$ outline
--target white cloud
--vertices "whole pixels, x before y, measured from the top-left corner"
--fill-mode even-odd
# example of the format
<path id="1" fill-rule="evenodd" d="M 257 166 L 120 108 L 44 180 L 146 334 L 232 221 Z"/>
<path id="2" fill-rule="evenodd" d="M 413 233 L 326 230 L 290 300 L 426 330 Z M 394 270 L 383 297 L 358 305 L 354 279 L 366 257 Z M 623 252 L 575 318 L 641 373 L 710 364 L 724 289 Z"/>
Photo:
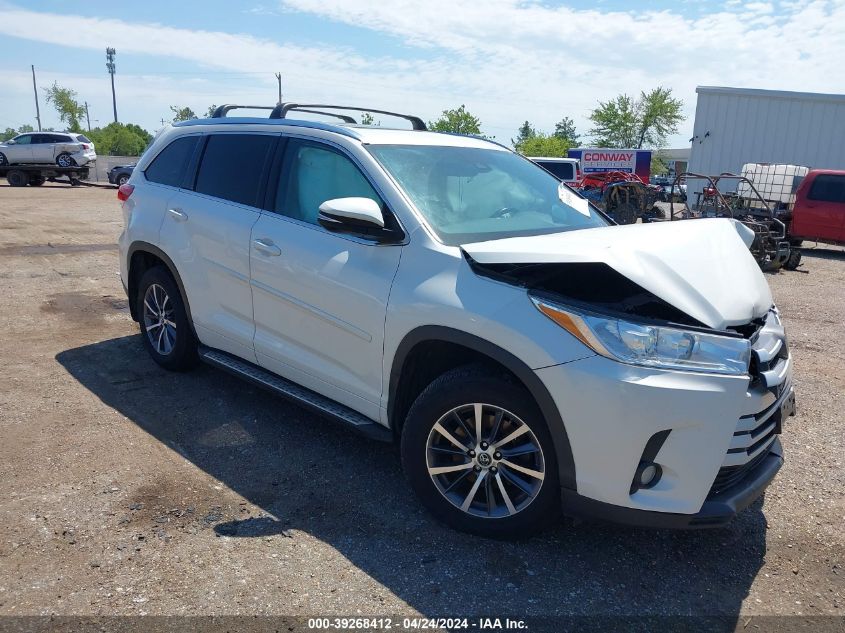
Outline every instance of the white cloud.
<path id="1" fill-rule="evenodd" d="M 285 0 L 277 6 L 282 15 L 295 10 L 358 27 L 405 44 L 403 58 L 366 56 L 354 50 L 326 45 L 299 46 L 240 34 L 175 28 L 157 24 L 42 13 L 0 7 L 0 34 L 53 44 L 101 50 L 107 43 L 119 42 L 120 55 L 159 56 L 151 62 L 151 77 L 141 80 L 118 74 L 119 111 L 149 127 L 168 111 L 167 104 L 187 104 L 198 110 L 222 101 L 273 101 L 275 93 L 273 70 L 282 70 L 286 97 L 301 100 L 325 100 L 411 111 L 432 119 L 443 109 L 463 103 L 481 118 L 486 131 L 507 142 L 524 119 L 547 131 L 563 116 L 572 116 L 583 132 L 589 127 L 586 117 L 596 101 L 661 85 L 669 86 L 685 101 L 691 129 L 696 85 L 723 85 L 831 92 L 845 92 L 840 60 L 845 58 L 845 0 L 737 3 L 693 19 L 677 11 L 621 11 L 579 10 L 519 0 L 488 0 L 483 3 L 436 0 L 399 0 L 379 4 L 364 0 Z M 106 79 L 67 76 L 66 81 L 88 100 L 110 106 Z M 7 85 L 11 97 L 0 104 L 0 116 L 29 111 L 31 98 L 22 77 Z M 168 56 L 200 65 L 197 81 L 171 76 L 152 77 Z M 217 76 L 213 72 L 252 72 L 267 68 L 265 75 Z M 681 145 L 690 135 L 681 133 L 673 142 Z"/>

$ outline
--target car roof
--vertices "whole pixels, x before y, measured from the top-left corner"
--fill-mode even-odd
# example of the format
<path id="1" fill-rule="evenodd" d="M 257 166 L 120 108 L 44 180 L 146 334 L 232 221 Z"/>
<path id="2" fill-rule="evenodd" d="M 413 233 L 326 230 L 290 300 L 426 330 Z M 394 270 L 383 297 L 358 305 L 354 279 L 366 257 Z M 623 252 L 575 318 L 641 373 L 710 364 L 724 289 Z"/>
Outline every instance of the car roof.
<path id="1" fill-rule="evenodd" d="M 510 151 L 496 142 L 475 136 L 438 132 L 390 128 L 378 126 L 367 126 L 346 124 L 340 125 L 322 122 L 291 119 L 273 119 L 249 117 L 226 117 L 210 119 L 197 119 L 173 124 L 175 128 L 226 125 L 261 125 L 274 129 L 280 126 L 316 129 L 332 132 L 355 139 L 365 144 L 380 145 L 402 145 L 443 146 L 490 149 L 502 151 Z"/>

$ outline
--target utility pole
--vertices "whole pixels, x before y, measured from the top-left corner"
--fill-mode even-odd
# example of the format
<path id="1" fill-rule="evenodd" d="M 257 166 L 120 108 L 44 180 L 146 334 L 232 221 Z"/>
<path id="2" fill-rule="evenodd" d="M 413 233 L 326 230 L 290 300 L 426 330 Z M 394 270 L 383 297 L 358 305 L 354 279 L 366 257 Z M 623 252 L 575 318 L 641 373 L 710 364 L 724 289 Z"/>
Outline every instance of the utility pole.
<path id="1" fill-rule="evenodd" d="M 35 98 L 36 112 L 36 117 L 38 125 L 38 130 L 42 132 L 42 127 L 41 123 L 39 103 L 36 84 L 34 65 L 31 66 L 32 72 L 33 86 Z"/>
<path id="2" fill-rule="evenodd" d="M 117 51 L 113 48 L 109 47 L 106 49 L 107 61 L 107 68 L 111 78 L 111 85 L 113 100 L 114 122 L 117 123 L 118 119 L 116 105 L 116 101 L 114 81 L 114 76 L 116 68 L 115 66 L 114 59 Z"/>
<path id="3" fill-rule="evenodd" d="M 89 132 L 91 131 L 90 120 L 89 109 L 87 101 L 84 104 L 86 115 L 87 124 L 87 128 Z"/>
<path id="4" fill-rule="evenodd" d="M 162 126 L 163 126 L 167 124 L 167 122 L 163 117 L 160 121 Z"/>
<path id="5" fill-rule="evenodd" d="M 281 73 L 276 71 L 275 75 L 277 79 L 278 83 L 278 104 L 282 104 L 282 92 L 281 77 Z"/>

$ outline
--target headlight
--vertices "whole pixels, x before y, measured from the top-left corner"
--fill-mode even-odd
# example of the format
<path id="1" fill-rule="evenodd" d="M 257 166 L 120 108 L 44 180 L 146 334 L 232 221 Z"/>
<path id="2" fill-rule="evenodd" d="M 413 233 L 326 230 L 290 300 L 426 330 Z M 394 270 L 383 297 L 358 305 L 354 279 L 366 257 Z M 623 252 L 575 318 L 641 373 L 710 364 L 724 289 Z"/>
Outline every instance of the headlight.
<path id="1" fill-rule="evenodd" d="M 545 315 L 565 329 L 598 354 L 621 362 L 652 367 L 734 375 L 742 375 L 748 372 L 750 356 L 750 343 L 744 338 L 717 335 L 695 331 L 633 322 L 563 307 L 532 297 L 535 306 Z"/>

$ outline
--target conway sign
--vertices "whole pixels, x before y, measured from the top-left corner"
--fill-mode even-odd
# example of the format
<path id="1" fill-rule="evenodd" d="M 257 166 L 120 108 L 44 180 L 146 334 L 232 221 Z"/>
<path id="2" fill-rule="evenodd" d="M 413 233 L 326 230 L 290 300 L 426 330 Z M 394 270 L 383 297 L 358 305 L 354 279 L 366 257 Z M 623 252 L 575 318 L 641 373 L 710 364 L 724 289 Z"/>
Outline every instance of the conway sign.
<path id="1" fill-rule="evenodd" d="M 581 171 L 585 173 L 592 173 L 610 171 L 620 171 L 637 174 L 642 179 L 647 182 L 650 175 L 651 150 L 596 148 L 577 148 L 569 150 L 568 157 L 579 159 Z"/>

